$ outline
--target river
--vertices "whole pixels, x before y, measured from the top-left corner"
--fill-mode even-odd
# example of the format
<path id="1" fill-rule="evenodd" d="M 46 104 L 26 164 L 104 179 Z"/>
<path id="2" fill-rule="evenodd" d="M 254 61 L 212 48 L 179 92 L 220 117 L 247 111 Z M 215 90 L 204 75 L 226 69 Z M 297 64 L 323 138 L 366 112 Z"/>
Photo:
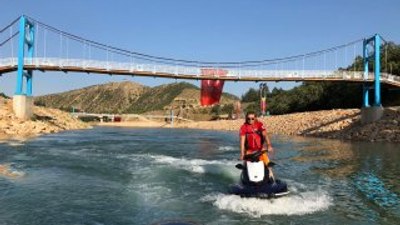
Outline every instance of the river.
<path id="1" fill-rule="evenodd" d="M 195 130 L 187 129 L 139 129 L 104 127 L 98 127 L 91 130 L 71 131 L 43 136 L 24 142 L 8 142 L 0 144 L 0 164 L 8 164 L 19 177 L 13 178 L 0 177 L 0 225 L 51 224 L 161 224 L 165 221 L 180 220 L 199 224 L 396 224 L 400 222 L 400 148 L 397 144 L 367 143 L 283 136 L 272 136 L 275 151 L 272 159 L 278 164 L 274 169 L 275 175 L 288 183 L 291 194 L 283 198 L 264 200 L 251 198 L 247 199 L 227 194 L 229 186 L 238 182 L 239 172 L 234 166 L 239 161 L 238 134 L 233 132 Z"/>

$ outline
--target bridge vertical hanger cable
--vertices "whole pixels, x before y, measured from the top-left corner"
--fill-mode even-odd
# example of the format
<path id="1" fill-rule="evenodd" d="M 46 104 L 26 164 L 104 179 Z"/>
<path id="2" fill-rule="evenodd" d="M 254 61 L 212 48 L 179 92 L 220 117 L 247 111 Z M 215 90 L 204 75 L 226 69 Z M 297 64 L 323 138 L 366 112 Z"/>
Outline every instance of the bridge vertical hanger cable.
<path id="1" fill-rule="evenodd" d="M 314 70 L 317 71 L 318 69 L 318 57 L 320 56 L 315 56 L 314 59 Z"/>
<path id="2" fill-rule="evenodd" d="M 68 62 L 69 60 L 69 40 L 67 37 L 66 42 L 66 56 Z"/>
<path id="3" fill-rule="evenodd" d="M 338 68 L 338 59 L 337 61 L 338 55 L 338 50 L 335 50 L 335 70 L 339 69 Z"/>
<path id="4" fill-rule="evenodd" d="M 353 74 L 354 78 L 356 75 L 356 71 L 355 73 L 357 64 L 356 59 L 356 46 L 354 43 L 353 48 Z"/>
<path id="5" fill-rule="evenodd" d="M 199 77 L 201 72 L 199 71 L 201 71 L 200 68 L 199 64 L 197 61 L 195 66 L 196 70 L 196 76 Z"/>
<path id="6" fill-rule="evenodd" d="M 387 74 L 388 72 L 388 59 L 387 54 L 388 50 L 387 52 L 388 48 L 388 43 L 385 42 L 385 69 Z"/>
<path id="7" fill-rule="evenodd" d="M 132 54 L 131 59 L 131 66 L 130 67 L 133 72 L 134 70 L 135 62 L 134 57 Z"/>
<path id="8" fill-rule="evenodd" d="M 326 63 L 326 52 L 324 52 L 324 72 L 325 70 L 324 74 L 325 78 L 327 76 L 327 72 Z"/>
<path id="9" fill-rule="evenodd" d="M 109 70 L 109 54 L 108 49 L 106 49 L 106 53 L 107 65 L 107 70 Z"/>
<path id="10" fill-rule="evenodd" d="M 59 59 L 60 68 L 62 66 L 62 62 L 61 62 L 63 57 L 62 52 L 62 43 L 63 45 L 62 40 L 62 35 L 61 33 L 59 37 L 60 41 L 60 47 L 59 45 L 60 49 L 59 47 L 60 61 Z"/>
<path id="11" fill-rule="evenodd" d="M 44 42 L 43 47 L 43 51 L 44 57 L 45 59 L 47 55 L 46 52 L 47 39 L 46 41 L 47 37 L 47 29 L 44 29 L 44 33 L 43 37 L 44 41 L 43 44 Z"/>
<path id="12" fill-rule="evenodd" d="M 91 59 L 91 46 L 89 43 L 88 48 L 89 53 L 88 51 L 89 56 L 90 57 L 88 57 L 90 61 Z"/>
<path id="13" fill-rule="evenodd" d="M 35 32 L 35 41 L 34 46 L 35 52 L 34 50 L 35 54 L 35 59 L 37 60 L 35 60 L 37 63 L 38 53 L 38 47 L 39 31 L 39 24 L 35 24 L 36 29 L 34 30 Z"/>
<path id="14" fill-rule="evenodd" d="M 114 60 L 114 53 L 112 52 L 110 52 L 111 56 L 111 60 L 109 61 L 111 61 L 110 66 L 110 70 L 113 66 Z"/>
<path id="15" fill-rule="evenodd" d="M 288 68 L 288 61 L 286 60 L 284 60 L 282 66 L 283 64 L 283 69 L 282 74 L 284 77 L 284 73 L 285 75 Z"/>
<path id="16" fill-rule="evenodd" d="M 11 40 L 11 47 L 12 58 L 14 58 L 14 47 L 13 40 Z M 11 39 L 13 34 L 13 29 L 11 25 L 10 27 L 10 39 Z"/>
<path id="17" fill-rule="evenodd" d="M 86 61 L 86 43 L 85 45 L 86 41 L 85 40 L 82 44 L 83 50 L 82 52 L 83 56 L 82 55 L 84 61 L 85 59 Z"/>
<path id="18" fill-rule="evenodd" d="M 348 63 L 347 58 L 347 47 L 346 45 L 345 50 L 344 64 L 344 68 L 347 68 Z"/>
<path id="19" fill-rule="evenodd" d="M 372 69 L 373 67 L 372 72 L 374 75 L 374 80 L 375 78 L 375 64 L 376 66 L 375 60 L 375 56 L 376 52 L 375 51 L 375 47 L 373 47 L 374 51 L 374 53 L 373 57 L 374 63 L 372 63 Z M 375 42 L 374 43 L 375 45 Z"/>
<path id="20" fill-rule="evenodd" d="M 239 73 L 238 76 L 240 80 L 241 77 L 241 71 L 242 67 L 241 69 L 241 64 L 240 62 L 238 66 L 239 68 Z"/>

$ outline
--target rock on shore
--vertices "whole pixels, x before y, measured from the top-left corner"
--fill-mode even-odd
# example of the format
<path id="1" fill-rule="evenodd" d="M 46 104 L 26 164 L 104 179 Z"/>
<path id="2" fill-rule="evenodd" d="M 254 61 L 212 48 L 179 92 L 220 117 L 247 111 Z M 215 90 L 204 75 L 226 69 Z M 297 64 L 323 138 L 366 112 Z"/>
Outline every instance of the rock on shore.
<path id="1" fill-rule="evenodd" d="M 54 133 L 65 130 L 74 129 L 85 129 L 90 127 L 90 126 L 70 116 L 70 114 L 66 112 L 60 110 L 34 106 L 33 111 L 34 115 L 32 120 L 26 121 L 18 119 L 13 113 L 12 106 L 12 100 L 0 97 L 0 139 L 20 139 L 32 137 L 42 134 L 50 133 Z"/>

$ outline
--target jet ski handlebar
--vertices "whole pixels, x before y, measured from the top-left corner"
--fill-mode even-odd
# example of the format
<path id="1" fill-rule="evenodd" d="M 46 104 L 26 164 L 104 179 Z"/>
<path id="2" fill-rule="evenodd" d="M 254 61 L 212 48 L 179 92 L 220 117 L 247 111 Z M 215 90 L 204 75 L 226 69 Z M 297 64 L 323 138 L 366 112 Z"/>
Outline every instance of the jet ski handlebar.
<path id="1" fill-rule="evenodd" d="M 259 161 L 259 157 L 266 152 L 268 151 L 266 150 L 262 150 L 260 151 L 256 151 L 250 154 L 248 154 L 244 155 L 243 159 L 247 161 L 254 162 L 255 162 Z"/>

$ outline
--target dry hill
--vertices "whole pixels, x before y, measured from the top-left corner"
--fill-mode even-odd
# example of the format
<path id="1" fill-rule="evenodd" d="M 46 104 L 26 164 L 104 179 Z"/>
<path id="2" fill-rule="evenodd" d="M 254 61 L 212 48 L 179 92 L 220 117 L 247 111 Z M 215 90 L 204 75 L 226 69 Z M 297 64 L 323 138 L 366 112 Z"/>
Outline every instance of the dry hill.
<path id="1" fill-rule="evenodd" d="M 38 97 L 35 98 L 35 104 L 55 108 L 71 111 L 73 107 L 85 112 L 98 113 L 144 113 L 148 112 L 161 111 L 173 105 L 176 105 L 179 100 L 196 107 L 199 106 L 200 89 L 194 85 L 184 82 L 174 83 L 157 86 L 152 88 L 133 82 L 121 82 L 119 83 L 111 83 L 92 86 L 81 89 L 55 94 Z M 221 99 L 221 104 L 227 104 L 232 103 L 238 100 L 236 96 L 224 93 Z"/>
<path id="2" fill-rule="evenodd" d="M 96 113 L 120 113 L 124 112 L 145 92 L 150 88 L 133 82 L 113 82 L 108 84 L 96 85 L 87 87 L 62 93 L 47 95 L 35 98 L 35 104 L 53 108 L 63 109 L 61 110 L 71 111 L 73 107 L 82 111 Z"/>

